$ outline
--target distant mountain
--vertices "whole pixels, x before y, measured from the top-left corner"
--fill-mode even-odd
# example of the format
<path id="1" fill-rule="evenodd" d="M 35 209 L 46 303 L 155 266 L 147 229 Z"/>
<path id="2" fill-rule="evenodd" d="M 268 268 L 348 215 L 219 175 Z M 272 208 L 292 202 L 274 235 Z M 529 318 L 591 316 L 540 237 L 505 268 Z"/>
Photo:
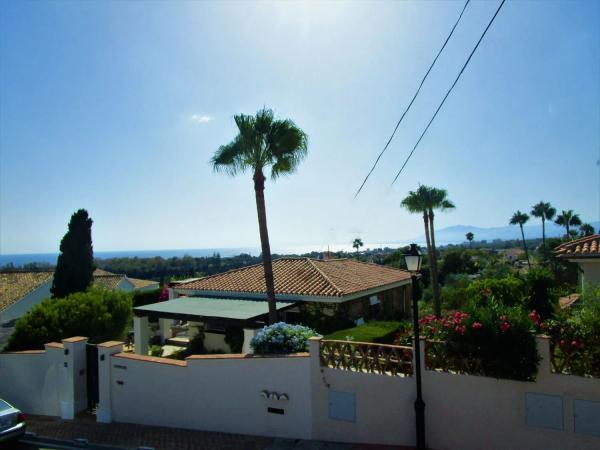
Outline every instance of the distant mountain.
<path id="1" fill-rule="evenodd" d="M 518 226 L 508 226 L 485 228 L 466 225 L 457 225 L 435 230 L 436 243 L 441 244 L 456 244 L 466 242 L 465 234 L 471 231 L 474 235 L 474 241 L 479 241 L 483 240 L 492 241 L 495 239 L 509 240 L 521 238 L 520 229 Z M 542 227 L 541 222 L 539 224 L 526 226 L 524 227 L 525 239 L 541 238 L 542 234 Z M 546 224 L 546 237 L 559 237 L 564 235 L 565 231 L 564 227 L 560 227 L 552 222 Z M 591 224 L 597 231 L 600 226 L 600 222 L 591 222 Z M 421 235 L 413 240 L 421 242 L 424 241 L 424 235 Z"/>

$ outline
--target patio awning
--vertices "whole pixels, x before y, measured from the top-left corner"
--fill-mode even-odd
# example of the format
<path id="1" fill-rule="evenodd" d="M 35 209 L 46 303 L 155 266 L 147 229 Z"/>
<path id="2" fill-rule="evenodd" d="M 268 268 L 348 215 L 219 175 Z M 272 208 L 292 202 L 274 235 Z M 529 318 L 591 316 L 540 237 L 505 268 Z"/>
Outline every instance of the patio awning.
<path id="1" fill-rule="evenodd" d="M 248 321 L 263 315 L 268 314 L 268 301 L 260 300 L 232 299 L 228 298 L 192 297 L 181 297 L 175 299 L 142 306 L 134 308 L 135 315 L 190 320 L 208 318 L 213 318 Z M 277 311 L 293 306 L 296 302 L 276 302 Z"/>

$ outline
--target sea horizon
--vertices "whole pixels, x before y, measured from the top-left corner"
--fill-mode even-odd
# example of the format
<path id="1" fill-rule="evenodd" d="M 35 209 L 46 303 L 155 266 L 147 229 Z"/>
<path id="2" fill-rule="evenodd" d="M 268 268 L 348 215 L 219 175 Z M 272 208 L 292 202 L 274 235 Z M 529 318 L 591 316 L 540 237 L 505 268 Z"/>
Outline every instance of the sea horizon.
<path id="1" fill-rule="evenodd" d="M 218 254 L 222 257 L 231 257 L 246 253 L 255 256 L 260 256 L 260 247 L 220 247 L 218 248 L 200 248 L 145 250 L 96 251 L 93 256 L 98 259 L 122 258 L 129 257 L 148 258 L 159 257 L 166 258 L 190 256 L 195 257 L 206 257 Z M 60 252 L 41 252 L 39 253 L 24 253 L 0 254 L 0 267 L 11 264 L 17 267 L 33 263 L 38 263 L 55 265 Z M 273 247 L 272 253 L 280 255 L 300 255 L 315 252 L 322 252 L 329 251 L 334 252 L 343 251 L 350 252 L 354 251 L 351 244 L 340 244 L 318 245 L 306 244 L 308 245 L 284 246 Z M 406 242 L 389 242 L 387 243 L 365 243 L 360 251 L 379 248 L 398 248 L 409 244 Z"/>

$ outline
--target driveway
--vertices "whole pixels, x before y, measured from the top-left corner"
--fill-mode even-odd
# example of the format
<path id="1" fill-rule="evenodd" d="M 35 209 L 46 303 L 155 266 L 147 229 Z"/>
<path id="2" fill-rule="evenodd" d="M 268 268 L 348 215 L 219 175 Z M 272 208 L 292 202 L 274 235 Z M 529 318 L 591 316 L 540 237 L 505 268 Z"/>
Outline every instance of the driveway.
<path id="1" fill-rule="evenodd" d="M 94 416 L 83 416 L 73 421 L 65 421 L 55 418 L 40 416 L 28 416 L 28 431 L 35 433 L 36 437 L 69 444 L 70 446 L 59 447 L 47 445 L 16 447 L 20 450 L 27 450 L 51 448 L 84 449 L 101 448 L 101 446 L 110 446 L 119 449 L 137 449 L 141 447 L 151 448 L 155 450 L 230 450 L 235 449 L 254 450 L 395 450 L 409 450 L 409 447 L 381 446 L 354 444 L 330 443 L 318 441 L 307 441 L 232 434 L 206 431 L 201 431 L 120 423 L 102 424 L 96 422 Z M 76 439 L 87 439 L 91 445 L 77 446 Z"/>

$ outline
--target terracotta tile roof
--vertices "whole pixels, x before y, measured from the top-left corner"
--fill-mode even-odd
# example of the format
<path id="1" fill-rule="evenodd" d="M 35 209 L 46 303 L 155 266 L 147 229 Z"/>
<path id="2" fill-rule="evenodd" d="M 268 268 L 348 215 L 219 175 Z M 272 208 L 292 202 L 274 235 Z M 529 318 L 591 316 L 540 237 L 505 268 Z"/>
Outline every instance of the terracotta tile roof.
<path id="1" fill-rule="evenodd" d="M 110 272 L 107 271 L 102 269 L 96 268 L 93 273 L 93 275 L 94 277 L 99 276 L 112 276 L 117 275 L 117 274 Z"/>
<path id="2" fill-rule="evenodd" d="M 555 250 L 556 256 L 565 258 L 574 257 L 600 257 L 600 234 L 585 237 L 561 244 Z"/>
<path id="3" fill-rule="evenodd" d="M 127 277 L 123 274 L 117 274 L 99 268 L 95 269 L 93 274 L 94 278 L 94 285 L 100 287 L 111 290 L 116 289 L 121 281 L 125 278 L 134 286 L 134 289 L 141 289 L 156 284 L 157 289 L 159 287 L 159 283 L 157 281 L 132 278 Z"/>
<path id="4" fill-rule="evenodd" d="M 139 289 L 147 287 L 154 285 L 156 285 L 156 288 L 159 288 L 159 282 L 157 281 L 151 280 L 147 280 L 132 278 L 128 277 L 128 280 L 134 285 L 135 289 Z"/>
<path id="5" fill-rule="evenodd" d="M 0 311 L 2 311 L 36 289 L 41 285 L 53 277 L 53 272 L 15 272 L 13 273 L 0 273 Z"/>
<path id="6" fill-rule="evenodd" d="M 561 297 L 559 299 L 559 304 L 561 309 L 565 309 L 570 307 L 580 299 L 581 295 L 577 293 L 575 293 L 567 296 Z"/>
<path id="7" fill-rule="evenodd" d="M 121 281 L 125 278 L 123 275 L 118 275 L 114 274 L 112 275 L 104 275 L 98 276 L 94 275 L 93 282 L 93 286 L 98 287 L 104 288 L 110 290 L 115 290 L 118 286 Z"/>
<path id="8" fill-rule="evenodd" d="M 273 261 L 273 267 L 276 295 L 316 296 L 341 297 L 411 279 L 409 272 L 375 264 L 365 263 L 349 259 L 341 259 L 319 260 L 307 258 L 281 258 Z M 203 278 L 176 286 L 176 291 L 185 290 L 211 292 L 215 291 L 260 294 L 264 294 L 266 290 L 262 263 Z"/>

